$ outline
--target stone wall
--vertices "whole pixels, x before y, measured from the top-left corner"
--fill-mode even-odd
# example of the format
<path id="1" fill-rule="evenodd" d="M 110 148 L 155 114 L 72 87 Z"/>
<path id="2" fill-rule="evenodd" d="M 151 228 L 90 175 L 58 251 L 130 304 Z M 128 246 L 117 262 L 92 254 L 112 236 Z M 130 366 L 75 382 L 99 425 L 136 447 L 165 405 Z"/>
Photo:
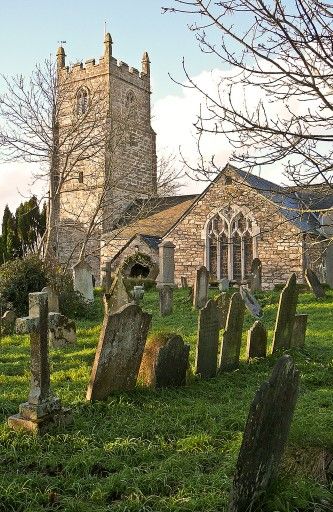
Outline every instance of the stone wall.
<path id="1" fill-rule="evenodd" d="M 215 181 L 195 204 L 190 211 L 164 238 L 172 241 L 175 245 L 175 274 L 176 282 L 180 283 L 181 276 L 187 277 L 189 284 L 194 282 L 196 270 L 202 265 L 206 265 L 205 242 L 206 238 L 205 229 L 207 221 L 219 210 L 223 207 L 236 205 L 250 214 L 260 229 L 260 233 L 256 238 L 257 251 L 255 255 L 262 261 L 263 276 L 263 287 L 267 289 L 272 288 L 274 284 L 285 282 L 292 272 L 296 273 L 299 282 L 303 282 L 303 238 L 298 229 L 281 214 L 272 200 L 265 198 L 241 179 L 238 175 L 232 174 L 231 178 L 226 181 L 223 177 Z"/>

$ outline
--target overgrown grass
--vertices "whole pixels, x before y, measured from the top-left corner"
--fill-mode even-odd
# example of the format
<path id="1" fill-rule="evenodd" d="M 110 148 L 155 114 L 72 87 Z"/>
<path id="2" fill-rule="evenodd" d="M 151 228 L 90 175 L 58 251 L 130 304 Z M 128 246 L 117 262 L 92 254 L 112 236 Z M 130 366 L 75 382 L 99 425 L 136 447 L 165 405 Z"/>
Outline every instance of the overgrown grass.
<path id="1" fill-rule="evenodd" d="M 257 388 L 269 375 L 276 360 L 273 356 L 248 363 L 242 362 L 239 369 L 205 382 L 191 375 L 187 386 L 180 389 L 151 390 L 139 388 L 130 393 L 120 393 L 103 402 L 86 403 L 85 394 L 100 329 L 100 320 L 79 322 L 77 346 L 52 351 L 52 385 L 55 392 L 73 410 L 74 422 L 65 429 L 40 437 L 10 431 L 5 419 L 18 411 L 19 404 L 27 400 L 29 385 L 29 337 L 6 337 L 1 342 L 0 362 L 1 408 L 0 445 L 0 512 L 36 512 L 56 510 L 72 512 L 131 511 L 135 512 L 197 511 L 214 512 L 226 510 L 231 482 L 249 405 Z M 332 362 L 333 292 L 329 292 L 327 300 L 315 301 L 311 294 L 301 294 L 298 311 L 310 313 L 306 350 L 292 353 L 302 376 L 300 395 L 279 480 L 266 498 L 264 510 L 268 512 L 314 511 L 314 503 L 326 502 L 317 511 L 331 510 L 332 496 L 323 483 L 320 462 L 322 449 L 333 450 L 333 373 Z M 175 296 L 174 315 L 164 318 L 158 316 L 156 291 L 146 293 L 143 306 L 153 314 L 152 332 L 165 331 L 178 332 L 191 346 L 191 362 L 193 366 L 195 351 L 197 317 L 187 300 L 187 291 L 177 289 Z M 272 338 L 278 293 L 260 295 L 260 299 L 265 306 L 263 320 Z M 245 327 L 249 328 L 254 320 L 246 315 Z"/>

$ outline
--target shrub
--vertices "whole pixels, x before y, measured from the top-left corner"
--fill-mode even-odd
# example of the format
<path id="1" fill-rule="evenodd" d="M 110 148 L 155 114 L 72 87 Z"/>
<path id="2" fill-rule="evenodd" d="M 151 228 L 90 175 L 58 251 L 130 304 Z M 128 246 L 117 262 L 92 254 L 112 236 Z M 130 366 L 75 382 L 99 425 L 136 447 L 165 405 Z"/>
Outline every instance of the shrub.
<path id="1" fill-rule="evenodd" d="M 21 316 L 28 314 L 28 293 L 41 291 L 43 287 L 47 285 L 47 277 L 41 260 L 36 255 L 30 255 L 22 259 L 18 258 L 7 262 L 0 267 L 0 292 L 3 298 L 4 302 L 11 302 L 17 314 Z"/>

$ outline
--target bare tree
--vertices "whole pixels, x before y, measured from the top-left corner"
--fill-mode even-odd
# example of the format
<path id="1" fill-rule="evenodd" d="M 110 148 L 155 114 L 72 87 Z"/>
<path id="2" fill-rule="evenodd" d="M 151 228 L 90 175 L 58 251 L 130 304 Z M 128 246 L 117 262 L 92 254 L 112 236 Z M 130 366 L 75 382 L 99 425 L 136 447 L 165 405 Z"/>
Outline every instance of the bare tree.
<path id="1" fill-rule="evenodd" d="M 209 0 L 173 0 L 174 7 L 164 7 L 164 12 L 176 12 L 190 15 L 192 21 L 189 27 L 194 33 L 202 52 L 212 54 L 219 60 L 226 70 L 217 86 L 216 94 L 212 94 L 200 88 L 184 65 L 188 86 L 199 90 L 205 99 L 205 106 L 195 124 L 199 138 L 208 133 L 225 135 L 233 147 L 232 162 L 248 171 L 273 164 L 279 163 L 288 178 L 297 185 L 307 185 L 321 181 L 331 187 L 333 158 L 332 142 L 333 98 L 333 8 L 330 3 L 318 0 L 221 0 L 213 2 Z M 212 158 L 208 167 L 200 157 L 196 173 L 197 178 L 210 179 L 219 169 Z"/>

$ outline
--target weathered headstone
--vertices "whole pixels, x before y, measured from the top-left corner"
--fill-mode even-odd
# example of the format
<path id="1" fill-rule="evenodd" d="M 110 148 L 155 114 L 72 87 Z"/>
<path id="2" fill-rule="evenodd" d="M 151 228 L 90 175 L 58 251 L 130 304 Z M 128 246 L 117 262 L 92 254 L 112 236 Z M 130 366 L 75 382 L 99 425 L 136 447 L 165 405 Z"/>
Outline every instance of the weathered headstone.
<path id="1" fill-rule="evenodd" d="M 174 285 L 174 270 L 175 266 L 174 261 L 174 253 L 175 245 L 171 242 L 165 239 L 159 246 L 159 275 L 158 280 L 159 284 L 164 285 Z"/>
<path id="2" fill-rule="evenodd" d="M 330 243 L 326 249 L 325 258 L 325 262 L 326 280 L 327 284 L 332 288 L 333 288 L 333 240 L 331 240 Z"/>
<path id="3" fill-rule="evenodd" d="M 93 288 L 92 275 L 92 269 L 90 265 L 85 261 L 79 261 L 73 268 L 73 276 L 74 290 L 79 291 L 87 302 L 93 302 L 94 300 Z"/>
<path id="4" fill-rule="evenodd" d="M 252 358 L 262 358 L 266 357 L 267 351 L 267 331 L 263 324 L 259 321 L 256 321 L 253 325 L 248 332 L 247 343 L 247 359 Z"/>
<path id="5" fill-rule="evenodd" d="M 120 272 L 118 272 L 113 281 L 109 294 L 104 294 L 104 298 L 105 314 L 113 314 L 115 313 L 124 306 L 127 305 L 133 301 L 133 299 L 128 293 L 122 276 Z"/>
<path id="6" fill-rule="evenodd" d="M 237 367 L 239 363 L 240 354 L 242 337 L 242 332 L 245 309 L 245 304 L 239 292 L 237 292 L 232 295 L 229 308 L 226 325 L 226 328 L 223 334 L 222 344 L 220 358 L 220 370 L 231 370 Z"/>
<path id="7" fill-rule="evenodd" d="M 111 315 L 105 315 L 102 329 L 94 361 L 91 377 L 86 396 L 87 400 L 105 400 L 113 391 L 128 390 L 132 390 L 135 386 L 151 320 L 151 315 L 142 311 L 140 307 L 134 304 L 124 306 L 115 313 Z"/>
<path id="8" fill-rule="evenodd" d="M 263 314 L 261 305 L 259 303 L 256 299 L 244 286 L 240 286 L 240 293 L 243 300 L 247 309 L 253 317 L 260 318 Z"/>
<path id="9" fill-rule="evenodd" d="M 187 279 L 185 276 L 181 276 L 181 288 L 188 288 L 188 284 Z"/>
<path id="10" fill-rule="evenodd" d="M 158 290 L 159 290 L 159 294 L 160 312 L 161 316 L 167 316 L 171 314 L 173 309 L 173 287 L 168 285 L 159 285 Z"/>
<path id="11" fill-rule="evenodd" d="M 219 324 L 219 328 L 221 329 L 225 329 L 226 322 L 229 309 L 230 302 L 230 298 L 228 294 L 226 292 L 222 292 L 222 293 L 218 295 L 215 299 L 215 300 L 217 307 L 217 312 Z"/>
<path id="12" fill-rule="evenodd" d="M 254 258 L 251 265 L 250 282 L 250 290 L 252 293 L 256 291 L 261 291 L 262 289 L 262 264 L 259 258 Z"/>
<path id="13" fill-rule="evenodd" d="M 219 338 L 219 332 L 220 328 L 217 310 L 217 305 L 215 300 L 209 300 L 204 308 L 200 309 L 198 321 L 198 334 L 196 354 L 195 373 L 201 375 L 201 377 L 207 379 L 215 377 L 217 369 L 217 361 Z"/>
<path id="14" fill-rule="evenodd" d="M 305 271 L 305 278 L 310 288 L 314 294 L 316 298 L 324 298 L 325 296 L 325 292 L 317 276 L 314 271 L 313 271 L 309 268 L 308 267 Z"/>
<path id="15" fill-rule="evenodd" d="M 24 429 L 30 431 L 43 432 L 47 431 L 49 427 L 55 424 L 64 424 L 71 420 L 70 409 L 63 409 L 59 400 L 52 392 L 50 386 L 50 375 L 48 351 L 48 333 L 49 325 L 57 324 L 57 313 L 48 314 L 48 298 L 45 292 L 29 293 L 29 317 L 16 319 L 16 333 L 21 334 L 30 333 L 31 353 L 31 387 L 28 402 L 21 404 L 19 410 L 19 414 L 9 417 L 8 422 L 9 426 L 14 429 Z"/>
<path id="16" fill-rule="evenodd" d="M 104 266 L 102 268 L 102 288 L 104 292 L 105 293 L 109 293 L 112 285 L 112 276 L 111 265 L 111 261 L 106 261 Z"/>
<path id="17" fill-rule="evenodd" d="M 293 329 L 290 347 L 293 348 L 301 348 L 305 346 L 305 341 L 307 325 L 308 315 L 306 314 L 296 314 Z"/>
<path id="18" fill-rule="evenodd" d="M 144 286 L 142 285 L 138 285 L 134 286 L 132 293 L 131 292 L 134 302 L 139 305 L 144 296 L 144 291 L 145 293 Z"/>
<path id="19" fill-rule="evenodd" d="M 219 290 L 220 292 L 224 292 L 228 291 L 230 286 L 230 282 L 228 278 L 222 278 L 219 283 Z"/>
<path id="20" fill-rule="evenodd" d="M 70 344 L 74 344 L 76 341 L 76 325 L 74 321 L 70 320 L 64 315 L 57 315 L 57 324 L 49 328 L 49 341 L 51 345 L 55 348 L 61 348 Z M 42 289 L 42 292 L 46 292 L 48 295 L 48 305 L 49 312 L 55 313 L 59 313 L 59 299 L 58 295 L 52 288 L 47 286 Z"/>
<path id="21" fill-rule="evenodd" d="M 282 457 L 287 440 L 298 394 L 299 376 L 290 356 L 285 355 L 278 360 L 273 370 L 271 377 L 268 382 L 264 382 L 257 392 L 251 405 L 237 462 L 229 505 L 229 512 L 247 512 L 255 509 L 260 499 L 265 493 L 269 484 L 276 477 L 279 464 Z"/>
<path id="22" fill-rule="evenodd" d="M 15 312 L 12 310 L 7 310 L 3 315 L 1 319 L 1 334 L 5 336 L 10 335 L 14 333 L 15 323 L 17 318 Z"/>
<path id="23" fill-rule="evenodd" d="M 277 315 L 275 328 L 273 336 L 273 352 L 274 352 L 280 349 L 286 349 L 290 348 L 291 340 L 295 318 L 298 296 L 298 291 L 297 287 L 296 274 L 294 273 L 290 277 L 280 295 L 280 297 Z"/>
<path id="24" fill-rule="evenodd" d="M 203 308 L 206 304 L 208 299 L 209 275 L 207 268 L 202 266 L 196 271 L 196 277 L 194 286 L 193 299 L 193 306 L 199 309 Z"/>
<path id="25" fill-rule="evenodd" d="M 189 364 L 189 356 L 190 346 L 184 343 L 182 338 L 175 334 L 170 334 L 161 337 L 152 344 L 148 344 L 145 350 L 140 369 L 140 378 L 145 385 L 158 388 L 163 387 L 178 387 L 186 384 L 186 374 Z"/>

